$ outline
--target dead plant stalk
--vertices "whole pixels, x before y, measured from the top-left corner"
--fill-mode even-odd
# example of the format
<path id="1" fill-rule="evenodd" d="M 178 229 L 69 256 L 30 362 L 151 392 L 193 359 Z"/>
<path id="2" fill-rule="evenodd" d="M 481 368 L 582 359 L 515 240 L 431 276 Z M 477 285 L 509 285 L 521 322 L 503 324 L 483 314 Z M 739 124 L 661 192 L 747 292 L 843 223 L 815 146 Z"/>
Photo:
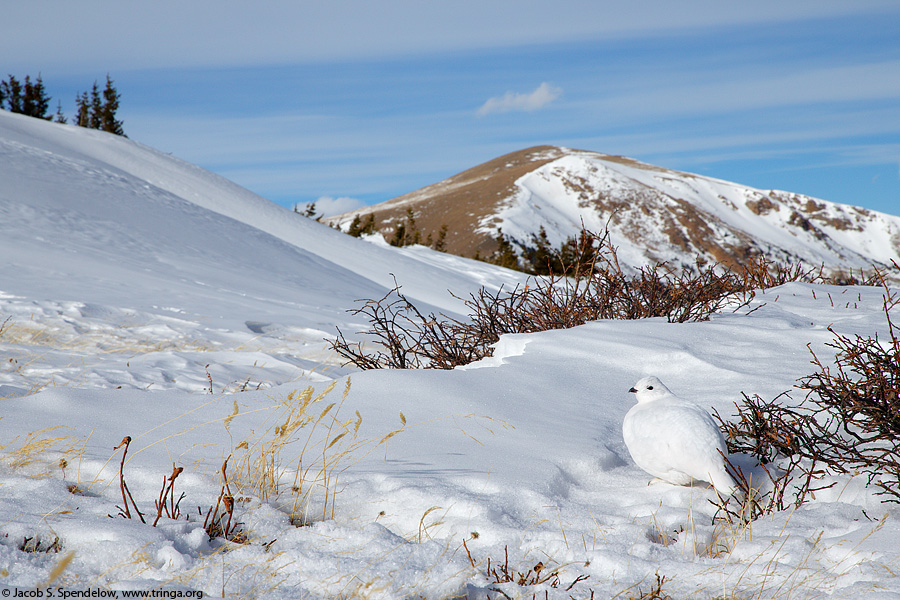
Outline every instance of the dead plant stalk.
<path id="1" fill-rule="evenodd" d="M 122 495 L 124 508 L 120 509 L 123 516 L 129 519 L 132 518 L 129 506 L 129 499 L 135 511 L 142 523 L 146 523 L 145 519 L 136 504 L 126 484 L 124 476 L 124 465 L 129 446 L 132 440 L 132 437 L 126 435 L 122 440 L 119 445 L 114 448 L 114 451 L 124 447 L 120 464 L 119 473 L 120 488 Z"/>

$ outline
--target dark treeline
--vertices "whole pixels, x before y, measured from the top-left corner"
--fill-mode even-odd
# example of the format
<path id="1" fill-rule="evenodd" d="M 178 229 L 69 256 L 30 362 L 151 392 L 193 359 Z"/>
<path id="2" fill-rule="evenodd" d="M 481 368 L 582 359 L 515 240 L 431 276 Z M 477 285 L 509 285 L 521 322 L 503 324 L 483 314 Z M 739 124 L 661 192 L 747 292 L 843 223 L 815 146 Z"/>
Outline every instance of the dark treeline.
<path id="1" fill-rule="evenodd" d="M 22 82 L 12 75 L 5 80 L 0 81 L 0 109 L 58 123 L 67 123 L 69 119 L 62 113 L 61 103 L 57 101 L 57 109 L 55 114 L 48 113 L 52 98 L 47 94 L 40 73 L 34 81 L 27 74 Z M 101 90 L 96 80 L 90 93 L 84 92 L 76 97 L 76 113 L 73 120 L 74 124 L 88 128 L 96 129 L 124 136 L 123 122 L 116 117 L 120 102 L 120 96 L 113 84 L 113 80 L 107 75 L 105 88 Z"/>
<path id="2" fill-rule="evenodd" d="M 498 248 L 486 257 L 476 254 L 475 259 L 534 275 L 573 275 L 582 276 L 588 273 L 602 251 L 601 239 L 583 230 L 578 236 L 571 236 L 557 247 L 553 247 L 543 226 L 541 226 L 538 234 L 531 234 L 531 242 L 524 243 L 509 237 L 498 229 L 495 239 Z"/>

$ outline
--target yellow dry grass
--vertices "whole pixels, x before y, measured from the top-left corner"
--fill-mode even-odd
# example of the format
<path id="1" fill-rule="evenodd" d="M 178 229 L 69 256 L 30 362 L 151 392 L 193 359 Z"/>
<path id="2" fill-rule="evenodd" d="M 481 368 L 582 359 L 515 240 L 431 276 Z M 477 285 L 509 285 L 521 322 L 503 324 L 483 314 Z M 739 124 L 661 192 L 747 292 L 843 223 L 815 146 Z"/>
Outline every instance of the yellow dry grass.
<path id="1" fill-rule="evenodd" d="M 81 457 L 84 453 L 85 440 L 80 440 L 72 436 L 60 435 L 51 435 L 56 431 L 66 429 L 62 426 L 54 426 L 33 431 L 21 436 L 17 436 L 5 444 L 0 445 L 0 450 L 3 462 L 15 469 L 25 470 L 29 475 L 37 477 L 50 475 L 55 467 L 65 472 L 69 465 Z"/>
<path id="2" fill-rule="evenodd" d="M 111 325 L 95 331 L 79 332 L 58 326 L 41 324 L 35 321 L 15 322 L 7 318 L 0 329 L 4 343 L 32 348 L 48 348 L 59 351 L 99 353 L 123 353 L 140 354 L 163 351 L 206 352 L 214 350 L 209 344 L 187 338 L 178 339 L 150 340 L 140 334 L 136 329 L 144 325 L 127 326 Z M 36 357 L 41 357 L 40 353 L 30 352 Z"/>
<path id="3" fill-rule="evenodd" d="M 349 466 L 404 429 L 406 425 L 375 439 L 361 438 L 359 434 L 363 419 L 358 410 L 350 418 L 343 418 L 340 414 L 350 392 L 351 382 L 348 377 L 340 400 L 327 401 L 337 384 L 336 380 L 317 394 L 312 386 L 302 390 L 294 390 L 275 407 L 275 411 L 264 427 L 236 445 L 233 452 L 236 467 L 230 481 L 243 493 L 254 495 L 264 502 L 271 502 L 289 491 L 292 498 L 290 509 L 292 522 L 303 525 L 310 520 L 312 507 L 318 503 L 322 511 L 316 516 L 324 520 L 334 516 L 339 477 Z M 238 414 L 239 408 L 235 401 L 233 412 L 223 421 L 227 429 Z"/>

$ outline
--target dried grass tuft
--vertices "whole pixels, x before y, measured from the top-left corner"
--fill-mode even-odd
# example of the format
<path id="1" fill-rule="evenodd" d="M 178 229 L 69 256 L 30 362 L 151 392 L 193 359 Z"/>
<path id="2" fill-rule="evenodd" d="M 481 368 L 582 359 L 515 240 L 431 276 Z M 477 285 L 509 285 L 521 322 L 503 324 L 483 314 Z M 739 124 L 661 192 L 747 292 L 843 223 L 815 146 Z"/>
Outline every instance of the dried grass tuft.
<path id="1" fill-rule="evenodd" d="M 319 393 L 311 386 L 303 390 L 294 390 L 279 404 L 278 409 L 264 427 L 236 445 L 234 450 L 236 467 L 230 481 L 244 494 L 254 495 L 264 502 L 275 502 L 289 496 L 289 509 L 292 523 L 298 526 L 306 525 L 315 519 L 325 520 L 334 517 L 340 476 L 354 462 L 405 429 L 407 425 L 403 422 L 400 428 L 374 439 L 362 438 L 359 433 L 364 419 L 357 410 L 352 417 L 344 418 L 341 412 L 350 392 L 351 381 L 348 377 L 339 401 L 327 401 L 338 382 L 333 382 Z"/>
<path id="2" fill-rule="evenodd" d="M 62 576 L 68 566 L 75 557 L 75 551 L 70 551 L 59 559 L 59 560 L 50 572 L 46 581 L 41 583 L 36 586 L 38 590 L 46 589 Z"/>
<path id="3" fill-rule="evenodd" d="M 672 600 L 671 596 L 664 592 L 663 587 L 667 580 L 667 576 L 662 576 L 657 572 L 655 575 L 655 582 L 645 591 L 640 587 L 636 590 L 637 595 L 630 595 L 626 597 L 630 600 Z"/>
<path id="4" fill-rule="evenodd" d="M 37 430 L 30 432 L 22 439 L 18 436 L 0 447 L 3 453 L 2 458 L 10 467 L 17 469 L 25 469 L 30 475 L 38 477 L 49 476 L 55 466 L 64 471 L 67 466 L 81 457 L 84 453 L 84 441 L 70 436 L 48 436 L 47 434 L 65 428 L 61 426 L 55 426 Z M 48 455 L 60 457 L 54 461 L 49 459 Z"/>

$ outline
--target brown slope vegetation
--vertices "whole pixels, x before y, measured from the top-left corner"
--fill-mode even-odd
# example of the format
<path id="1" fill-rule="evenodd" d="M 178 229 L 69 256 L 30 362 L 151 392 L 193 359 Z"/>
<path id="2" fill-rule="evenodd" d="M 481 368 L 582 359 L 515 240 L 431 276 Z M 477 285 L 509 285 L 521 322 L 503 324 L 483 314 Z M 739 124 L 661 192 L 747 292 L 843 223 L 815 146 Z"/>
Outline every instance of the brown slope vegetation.
<path id="1" fill-rule="evenodd" d="M 488 255 L 496 249 L 497 245 L 492 235 L 477 231 L 483 219 L 496 213 L 501 203 L 515 192 L 515 181 L 530 172 L 562 156 L 564 151 L 554 146 L 539 146 L 507 154 L 462 172 L 447 179 L 383 203 L 324 220 L 334 225 L 348 223 L 357 215 L 364 219 L 369 215 L 374 215 L 377 230 L 390 240 L 398 224 L 405 220 L 409 209 L 413 209 L 417 227 L 423 238 L 430 234 L 436 239 L 442 226 L 448 225 L 444 251 L 461 256 Z"/>

